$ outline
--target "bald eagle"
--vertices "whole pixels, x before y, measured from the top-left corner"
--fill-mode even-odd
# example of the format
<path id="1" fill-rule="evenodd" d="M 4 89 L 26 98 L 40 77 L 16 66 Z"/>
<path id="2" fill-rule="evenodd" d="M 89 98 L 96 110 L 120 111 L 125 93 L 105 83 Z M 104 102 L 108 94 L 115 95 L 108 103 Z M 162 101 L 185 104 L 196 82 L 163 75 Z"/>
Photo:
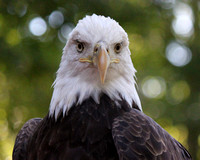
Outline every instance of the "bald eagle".
<path id="1" fill-rule="evenodd" d="M 54 84 L 54 89 L 50 105 L 49 113 L 43 119 L 39 118 L 32 119 L 25 123 L 17 135 L 13 151 L 13 159 L 16 160 L 189 160 L 191 157 L 187 150 L 154 121 L 143 113 L 139 97 L 136 90 L 135 73 L 136 71 L 131 61 L 128 36 L 122 27 L 114 20 L 108 17 L 100 16 L 94 14 L 91 16 L 87 16 L 79 21 L 77 25 L 70 34 L 66 45 L 64 48 L 61 61 Z"/>

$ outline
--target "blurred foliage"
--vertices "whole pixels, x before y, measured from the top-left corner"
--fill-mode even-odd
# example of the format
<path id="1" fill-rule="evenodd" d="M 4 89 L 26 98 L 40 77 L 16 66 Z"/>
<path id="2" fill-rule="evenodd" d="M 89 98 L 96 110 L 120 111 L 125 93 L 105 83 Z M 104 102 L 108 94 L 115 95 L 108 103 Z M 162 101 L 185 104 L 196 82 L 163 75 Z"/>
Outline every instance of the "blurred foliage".
<path id="1" fill-rule="evenodd" d="M 89 1 L 55 0 L 44 1 L 32 0 L 8 1 L 0 0 L 0 134 L 0 159 L 11 160 L 12 151 L 16 135 L 24 123 L 29 119 L 35 117 L 43 117 L 47 114 L 52 92 L 51 86 L 55 78 L 55 73 L 58 68 L 65 39 L 60 34 L 63 25 L 75 26 L 79 19 L 83 18 L 85 15 L 94 13 L 111 17 L 120 23 L 120 25 L 128 32 L 133 63 L 138 72 L 137 75 L 138 89 L 142 103 L 144 112 L 155 120 L 190 151 L 194 159 L 200 159 L 200 73 L 200 27 L 200 3 L 196 0 L 186 0 L 182 1 L 174 0 L 153 0 L 149 1 L 131 0 L 87 0 Z M 192 33 L 188 36 L 178 34 L 173 27 L 175 16 L 175 6 L 178 4 L 185 4 L 192 9 Z M 166 57 L 167 46 L 172 42 L 176 42 L 189 48 L 192 54 L 192 59 L 187 65 L 180 67 L 175 66 L 170 63 Z M 40 36 L 34 36 L 30 30 L 30 21 L 36 17 L 41 17 L 46 23 L 46 28 L 45 33 Z M 60 11 L 64 16 L 64 23 L 53 27 L 49 23 L 49 17 L 53 11 Z"/>

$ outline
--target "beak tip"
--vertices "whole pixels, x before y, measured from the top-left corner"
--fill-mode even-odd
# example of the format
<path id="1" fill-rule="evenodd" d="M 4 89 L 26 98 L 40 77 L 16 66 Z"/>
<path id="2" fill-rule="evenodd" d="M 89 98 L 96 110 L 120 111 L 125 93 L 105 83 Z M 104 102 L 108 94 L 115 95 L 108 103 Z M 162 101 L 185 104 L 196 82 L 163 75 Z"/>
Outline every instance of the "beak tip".
<path id="1" fill-rule="evenodd" d="M 106 80 L 102 79 L 101 80 L 101 84 L 104 84 L 104 81 Z"/>

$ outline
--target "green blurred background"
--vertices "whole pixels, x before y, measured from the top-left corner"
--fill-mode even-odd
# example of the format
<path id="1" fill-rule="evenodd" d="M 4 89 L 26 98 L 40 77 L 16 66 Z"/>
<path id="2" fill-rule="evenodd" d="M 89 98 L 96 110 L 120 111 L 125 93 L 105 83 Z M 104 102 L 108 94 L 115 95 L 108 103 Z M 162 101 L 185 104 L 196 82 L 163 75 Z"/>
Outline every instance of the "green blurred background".
<path id="1" fill-rule="evenodd" d="M 134 0 L 90 0 L 86 1 L 62 0 L 46 0 L 42 1 L 36 0 L 0 0 L 0 159 L 5 160 L 10 160 L 16 135 L 24 123 L 29 119 L 35 117 L 44 117 L 47 113 L 53 89 L 51 87 L 55 77 L 56 70 L 58 69 L 62 51 L 67 39 L 68 34 L 82 17 L 94 13 L 111 17 L 120 23 L 120 24 L 127 32 L 129 36 L 132 59 L 137 72 L 138 91 L 141 99 L 144 112 L 155 120 L 190 151 L 194 160 L 200 159 L 200 50 L 200 2 L 196 0 L 185 0 L 181 1 L 175 0 L 152 0 L 148 1 Z"/>

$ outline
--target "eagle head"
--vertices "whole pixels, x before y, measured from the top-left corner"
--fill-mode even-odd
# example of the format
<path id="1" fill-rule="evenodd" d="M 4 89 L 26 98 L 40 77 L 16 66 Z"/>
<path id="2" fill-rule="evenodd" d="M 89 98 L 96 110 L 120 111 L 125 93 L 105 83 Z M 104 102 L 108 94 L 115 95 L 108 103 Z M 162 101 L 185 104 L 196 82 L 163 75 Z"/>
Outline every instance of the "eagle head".
<path id="1" fill-rule="evenodd" d="M 131 108 L 133 101 L 142 110 L 139 98 L 135 86 L 135 73 L 136 71 L 132 63 L 131 56 L 130 58 L 129 42 L 127 34 L 121 26 L 114 20 L 109 17 L 99 16 L 94 14 L 91 16 L 87 16 L 79 21 L 77 25 L 70 34 L 67 42 L 64 48 L 60 66 L 57 72 L 57 76 L 54 85 L 54 89 L 52 99 L 50 105 L 50 116 L 55 115 L 57 119 L 58 114 L 62 112 L 64 116 L 72 106 L 80 104 L 89 97 L 92 97 L 96 103 L 99 103 L 100 97 L 102 93 L 107 95 L 117 103 L 121 98 L 125 99 Z"/>

